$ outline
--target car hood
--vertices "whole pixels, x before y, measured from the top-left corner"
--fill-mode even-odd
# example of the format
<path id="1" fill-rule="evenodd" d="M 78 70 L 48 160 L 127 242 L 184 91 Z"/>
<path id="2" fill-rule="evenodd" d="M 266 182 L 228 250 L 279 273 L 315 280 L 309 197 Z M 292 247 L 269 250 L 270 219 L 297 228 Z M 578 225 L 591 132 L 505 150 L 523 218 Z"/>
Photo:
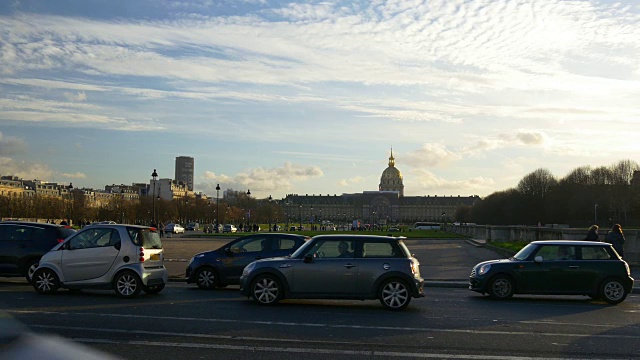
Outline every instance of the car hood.
<path id="1" fill-rule="evenodd" d="M 511 263 L 514 261 L 510 259 L 499 259 L 497 260 L 491 260 L 482 262 L 477 264 L 475 267 L 477 267 L 488 264 L 492 264 L 507 263 Z"/>

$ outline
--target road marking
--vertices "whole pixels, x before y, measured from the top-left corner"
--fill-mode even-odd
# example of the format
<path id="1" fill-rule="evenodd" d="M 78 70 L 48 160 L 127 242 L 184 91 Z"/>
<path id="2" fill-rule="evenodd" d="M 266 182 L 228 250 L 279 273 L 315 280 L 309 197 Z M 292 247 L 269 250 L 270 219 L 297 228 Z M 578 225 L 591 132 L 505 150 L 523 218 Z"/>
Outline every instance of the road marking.
<path id="1" fill-rule="evenodd" d="M 318 354 L 347 355 L 356 355 L 382 357 L 403 357 L 433 359 L 459 359 L 482 360 L 564 360 L 567 358 L 533 357 L 511 356 L 477 355 L 478 354 L 460 355 L 445 353 L 427 353 L 405 352 L 370 351 L 342 350 L 319 348 L 304 348 L 288 347 L 282 348 L 274 347 L 252 346 L 225 345 L 215 344 L 187 343 L 140 341 L 119 341 L 99 339 L 83 338 L 72 338 L 73 341 L 84 343 L 101 344 L 114 344 L 150 346 L 159 347 L 174 347 L 200 349 L 214 349 L 257 352 L 255 351 L 270 352 L 295 353 Z"/>
<path id="2" fill-rule="evenodd" d="M 588 334 L 545 332 L 508 331 L 488 330 L 446 329 L 419 327 L 366 326 L 362 325 L 346 325 L 322 323 L 309 323 L 266 321 L 253 321 L 233 319 L 209 319 L 185 317 L 175 317 L 127 314 L 97 313 L 80 313 L 45 311 L 19 310 L 8 310 L 5 312 L 16 314 L 52 314 L 70 316 L 94 316 L 131 318 L 161 320 L 200 322 L 223 323 L 234 323 L 254 325 L 305 327 L 336 329 L 379 330 L 403 331 L 412 332 L 458 333 L 480 335 L 541 336 L 572 338 L 583 338 L 587 337 L 598 338 L 625 339 L 637 339 L 637 335 L 595 334 Z M 94 330 L 101 331 L 99 328 Z"/>

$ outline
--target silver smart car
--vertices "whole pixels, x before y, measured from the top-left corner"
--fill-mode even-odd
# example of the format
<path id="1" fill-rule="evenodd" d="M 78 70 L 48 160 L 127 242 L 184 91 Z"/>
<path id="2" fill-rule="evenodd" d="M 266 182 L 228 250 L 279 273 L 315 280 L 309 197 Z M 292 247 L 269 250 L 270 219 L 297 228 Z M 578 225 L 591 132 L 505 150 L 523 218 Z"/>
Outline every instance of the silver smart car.
<path id="1" fill-rule="evenodd" d="M 41 258 L 40 263 L 33 276 L 32 284 L 38 293 L 47 294 L 56 292 L 59 288 L 76 289 L 113 289 L 118 296 L 125 298 L 136 297 L 142 290 L 150 294 L 160 293 L 169 279 L 164 263 L 162 243 L 157 229 L 144 226 L 117 224 L 99 224 L 85 228 L 56 246 Z"/>

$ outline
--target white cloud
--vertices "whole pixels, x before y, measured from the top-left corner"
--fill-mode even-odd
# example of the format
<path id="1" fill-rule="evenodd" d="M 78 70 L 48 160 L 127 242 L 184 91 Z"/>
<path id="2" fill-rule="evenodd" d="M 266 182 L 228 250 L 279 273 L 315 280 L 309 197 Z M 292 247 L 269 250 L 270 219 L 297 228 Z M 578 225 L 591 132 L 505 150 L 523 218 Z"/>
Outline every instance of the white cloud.
<path id="1" fill-rule="evenodd" d="M 338 186 L 342 187 L 346 187 L 354 185 L 363 183 L 365 180 L 365 178 L 361 176 L 357 176 L 347 179 L 340 179 L 337 183 Z"/>
<path id="2" fill-rule="evenodd" d="M 426 167 L 435 167 L 449 164 L 462 159 L 461 155 L 449 150 L 443 144 L 427 143 L 420 148 L 407 154 L 403 158 L 403 164 L 404 162 L 413 167 L 423 168 Z"/>
<path id="3" fill-rule="evenodd" d="M 13 155 L 24 152 L 26 150 L 27 146 L 24 139 L 12 136 L 5 136 L 0 130 L 0 156 L 4 156 Z"/>
<path id="4" fill-rule="evenodd" d="M 33 163 L 17 161 L 7 157 L 0 157 L 0 175 L 16 176 L 20 178 L 29 180 L 34 179 L 42 180 L 51 179 L 55 173 L 48 165 Z"/>
<path id="5" fill-rule="evenodd" d="M 448 180 L 440 177 L 429 171 L 422 169 L 415 169 L 411 171 L 411 179 L 405 185 L 405 189 L 409 189 L 417 195 L 421 195 L 421 192 L 432 194 L 449 194 L 456 193 L 460 195 L 469 194 L 475 194 L 479 191 L 485 191 L 491 188 L 495 183 L 493 179 L 484 177 L 475 177 L 464 180 Z"/>
<path id="6" fill-rule="evenodd" d="M 86 174 L 79 172 L 75 172 L 77 173 L 61 173 L 61 176 L 72 179 L 85 179 L 87 178 Z"/>
<path id="7" fill-rule="evenodd" d="M 85 92 L 80 92 L 74 93 L 68 92 L 64 92 L 64 95 L 67 100 L 75 102 L 82 102 L 87 100 L 87 96 Z"/>

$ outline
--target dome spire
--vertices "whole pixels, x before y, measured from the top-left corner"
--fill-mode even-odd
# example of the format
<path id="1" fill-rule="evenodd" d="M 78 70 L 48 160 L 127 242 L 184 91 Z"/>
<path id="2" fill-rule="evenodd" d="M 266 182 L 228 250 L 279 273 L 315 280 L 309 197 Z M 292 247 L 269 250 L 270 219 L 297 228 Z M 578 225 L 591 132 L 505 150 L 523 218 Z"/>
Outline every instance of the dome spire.
<path id="1" fill-rule="evenodd" d="M 389 167 L 394 167 L 395 165 L 395 160 L 393 156 L 393 150 L 391 146 L 391 154 L 389 158 Z"/>

